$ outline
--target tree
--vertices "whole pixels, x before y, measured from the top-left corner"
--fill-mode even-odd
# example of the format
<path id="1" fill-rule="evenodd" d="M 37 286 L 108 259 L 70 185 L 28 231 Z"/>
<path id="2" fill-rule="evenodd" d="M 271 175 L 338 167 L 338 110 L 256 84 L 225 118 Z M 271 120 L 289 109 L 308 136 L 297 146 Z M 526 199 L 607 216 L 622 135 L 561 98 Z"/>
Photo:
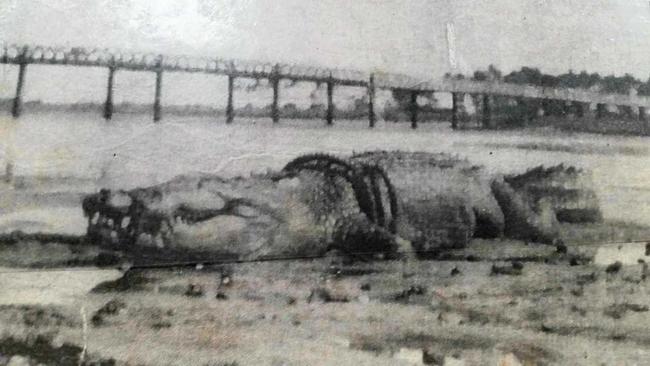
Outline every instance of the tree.
<path id="1" fill-rule="evenodd" d="M 639 87 L 642 83 L 630 74 L 626 74 L 621 77 L 617 77 L 613 75 L 606 76 L 602 81 L 602 90 L 609 93 L 625 94 L 629 93 L 630 89 Z"/>
<path id="2" fill-rule="evenodd" d="M 638 91 L 638 95 L 649 96 L 650 96 L 650 78 L 644 83 L 640 84 L 637 91 Z"/>
<path id="3" fill-rule="evenodd" d="M 447 72 L 444 76 L 445 79 L 450 80 L 464 80 L 465 78 L 465 76 L 464 75 L 460 73 L 454 74 Z"/>
<path id="4" fill-rule="evenodd" d="M 476 81 L 487 81 L 489 77 L 486 71 L 475 71 L 472 79 Z"/>
<path id="5" fill-rule="evenodd" d="M 539 69 L 535 68 L 526 67 L 522 67 L 520 71 L 514 71 L 504 77 L 504 81 L 510 83 L 522 84 L 529 85 L 541 85 L 541 80 L 543 75 Z"/>

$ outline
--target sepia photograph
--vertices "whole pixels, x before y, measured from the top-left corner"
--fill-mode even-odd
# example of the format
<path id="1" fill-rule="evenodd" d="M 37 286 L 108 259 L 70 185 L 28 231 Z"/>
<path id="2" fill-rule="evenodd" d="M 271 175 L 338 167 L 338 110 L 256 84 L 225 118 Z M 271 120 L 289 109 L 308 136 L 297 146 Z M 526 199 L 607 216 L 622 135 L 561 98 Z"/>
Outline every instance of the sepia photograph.
<path id="1" fill-rule="evenodd" d="M 650 1 L 639 0 L 0 0 L 0 366 L 309 366 L 326 365 L 548 366 L 555 365 L 650 366 Z"/>

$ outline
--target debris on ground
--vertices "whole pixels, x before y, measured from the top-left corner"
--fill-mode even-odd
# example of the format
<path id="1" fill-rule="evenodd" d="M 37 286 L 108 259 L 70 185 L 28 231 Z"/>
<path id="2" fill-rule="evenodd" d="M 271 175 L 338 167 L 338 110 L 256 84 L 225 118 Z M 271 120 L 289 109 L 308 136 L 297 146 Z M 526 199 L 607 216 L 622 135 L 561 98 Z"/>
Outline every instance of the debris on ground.
<path id="1" fill-rule="evenodd" d="M 114 316 L 118 314 L 123 310 L 126 309 L 126 303 L 119 299 L 113 299 L 108 302 L 94 313 L 91 319 L 92 324 L 95 326 L 100 326 L 105 324 L 106 317 Z"/>
<path id="2" fill-rule="evenodd" d="M 509 265 L 502 266 L 494 264 L 492 265 L 490 275 L 507 275 L 518 276 L 522 274 L 524 266 L 521 262 L 513 262 Z"/>
<path id="3" fill-rule="evenodd" d="M 204 295 L 204 289 L 202 285 L 199 284 L 189 283 L 187 289 L 185 292 L 185 296 L 192 297 L 200 297 Z"/>
<path id="4" fill-rule="evenodd" d="M 614 304 L 604 309 L 603 314 L 604 314 L 614 319 L 621 319 L 628 312 L 648 312 L 649 310 L 648 305 L 644 305 L 629 303 L 620 303 L 618 304 Z"/>
<path id="5" fill-rule="evenodd" d="M 418 285 L 414 285 L 400 292 L 394 296 L 394 299 L 398 301 L 408 301 L 411 296 L 422 295 L 426 294 L 426 288 L 423 287 Z"/>
<path id="6" fill-rule="evenodd" d="M 611 264 L 606 267 L 605 272 L 609 274 L 613 274 L 617 273 L 621 270 L 622 266 L 622 263 L 619 261 L 617 261 Z"/>

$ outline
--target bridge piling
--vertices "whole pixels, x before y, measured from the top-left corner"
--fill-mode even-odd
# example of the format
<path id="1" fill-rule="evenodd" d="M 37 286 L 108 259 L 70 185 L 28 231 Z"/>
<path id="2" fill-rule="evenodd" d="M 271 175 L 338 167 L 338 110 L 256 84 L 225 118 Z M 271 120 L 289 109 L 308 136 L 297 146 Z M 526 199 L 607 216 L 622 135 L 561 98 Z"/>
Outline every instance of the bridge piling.
<path id="1" fill-rule="evenodd" d="M 491 114 L 492 106 L 491 107 L 492 100 L 491 96 L 488 94 L 484 94 L 483 96 L 482 107 L 482 127 L 485 128 L 492 128 L 492 118 Z"/>
<path id="2" fill-rule="evenodd" d="M 234 120 L 234 108 L 233 101 L 234 85 L 234 81 L 235 77 L 232 75 L 228 75 L 228 94 L 227 98 L 226 117 L 226 122 L 227 124 L 231 124 Z"/>
<path id="3" fill-rule="evenodd" d="M 572 102 L 574 109 L 576 118 L 583 118 L 585 113 L 585 109 L 586 109 L 585 103 L 581 102 Z"/>
<path id="4" fill-rule="evenodd" d="M 161 103 L 162 81 L 162 54 L 158 58 L 156 65 L 156 76 L 155 93 L 153 111 L 153 118 L 154 122 L 160 121 L 162 117 L 161 112 Z"/>
<path id="5" fill-rule="evenodd" d="M 462 108 L 464 95 L 461 93 L 454 92 L 453 94 L 452 92 L 452 110 L 451 123 L 452 129 L 458 129 L 459 115 Z"/>
<path id="6" fill-rule="evenodd" d="M 541 99 L 540 106 L 542 112 L 544 117 L 548 117 L 552 115 L 551 101 L 547 99 Z"/>
<path id="7" fill-rule="evenodd" d="M 646 114 L 646 107 L 643 106 L 639 106 L 638 111 L 638 116 L 641 126 L 641 131 L 646 134 L 650 134 L 650 124 Z"/>
<path id="8" fill-rule="evenodd" d="M 104 108 L 104 118 L 109 121 L 112 117 L 114 108 L 113 101 L 113 89 L 114 79 L 115 67 L 111 65 L 108 69 L 108 73 L 107 92 Z"/>
<path id="9" fill-rule="evenodd" d="M 367 91 L 368 95 L 368 110 L 369 124 L 369 128 L 375 128 L 376 118 L 374 107 L 376 90 L 375 88 L 375 79 L 374 74 L 370 74 Z"/>
<path id="10" fill-rule="evenodd" d="M 271 115 L 273 123 L 279 123 L 279 84 L 280 80 L 279 73 L 279 65 L 275 65 L 273 69 L 273 73 L 270 79 L 273 91 L 273 99 L 271 107 Z"/>
<path id="11" fill-rule="evenodd" d="M 330 78 L 327 82 L 327 103 L 326 120 L 326 124 L 329 126 L 333 125 L 334 111 L 333 95 L 334 85 L 333 81 L 330 74 Z"/>
<path id="12" fill-rule="evenodd" d="M 647 120 L 646 111 L 646 107 L 641 106 L 639 107 L 638 108 L 638 112 L 639 120 L 643 122 L 644 122 Z"/>
<path id="13" fill-rule="evenodd" d="M 26 58 L 28 50 L 28 46 L 24 46 L 21 52 L 18 57 L 18 66 L 19 66 L 15 97 L 13 101 L 12 108 L 12 114 L 13 118 L 18 118 L 22 112 L 22 101 L 23 89 L 26 71 L 27 66 L 27 62 Z"/>
<path id="14" fill-rule="evenodd" d="M 521 120 L 521 124 L 525 125 L 529 124 L 532 120 L 533 119 L 530 106 L 529 107 L 529 103 L 525 98 L 521 97 L 517 97 L 519 98 L 515 98 L 517 107 L 519 111 L 519 117 Z"/>
<path id="15" fill-rule="evenodd" d="M 417 98 L 419 94 L 417 90 L 412 90 L 410 94 L 410 102 L 409 106 L 410 112 L 411 128 L 415 130 L 418 126 L 418 109 Z"/>
<path id="16" fill-rule="evenodd" d="M 607 108 L 606 104 L 602 103 L 597 103 L 596 108 L 596 118 L 599 119 L 604 118 L 607 110 Z"/>

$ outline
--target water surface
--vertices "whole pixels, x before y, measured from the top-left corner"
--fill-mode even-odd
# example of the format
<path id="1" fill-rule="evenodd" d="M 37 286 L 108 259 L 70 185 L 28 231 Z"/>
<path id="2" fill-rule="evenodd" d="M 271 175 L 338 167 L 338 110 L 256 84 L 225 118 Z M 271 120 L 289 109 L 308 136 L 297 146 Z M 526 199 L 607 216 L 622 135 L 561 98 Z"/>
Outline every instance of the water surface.
<path id="1" fill-rule="evenodd" d="M 86 178 L 95 183 L 91 190 L 101 186 L 126 188 L 161 182 L 183 173 L 194 172 L 220 173 L 227 176 L 280 168 L 293 157 L 310 152 L 348 153 L 372 149 L 396 149 L 454 153 L 486 166 L 489 171 L 507 173 L 520 172 L 537 165 L 553 165 L 562 163 L 592 170 L 605 218 L 650 224 L 650 138 L 541 131 L 452 131 L 447 123 L 423 124 L 416 130 L 410 129 L 408 123 L 379 123 L 376 129 L 367 129 L 367 121 L 336 121 L 334 127 L 325 127 L 323 121 L 285 120 L 274 126 L 269 119 L 253 120 L 236 119 L 232 125 L 226 125 L 221 118 L 195 118 L 164 115 L 162 122 L 154 124 L 149 115 L 117 114 L 109 123 L 94 113 L 25 113 L 16 123 L 6 116 L 0 117 L 2 132 L 0 161 L 13 160 L 15 175 L 30 175 Z"/>

